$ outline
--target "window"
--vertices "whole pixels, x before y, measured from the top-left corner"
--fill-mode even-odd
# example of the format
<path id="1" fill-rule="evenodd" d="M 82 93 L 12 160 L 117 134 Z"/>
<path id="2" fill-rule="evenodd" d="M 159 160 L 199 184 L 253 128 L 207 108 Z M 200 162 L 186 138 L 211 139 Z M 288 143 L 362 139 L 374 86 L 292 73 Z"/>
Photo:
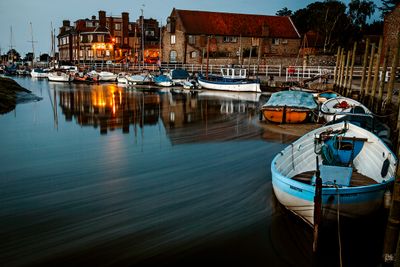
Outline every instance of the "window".
<path id="1" fill-rule="evenodd" d="M 237 41 L 237 37 L 233 36 L 224 36 L 223 38 L 223 42 L 226 43 L 236 43 Z"/>
<path id="2" fill-rule="evenodd" d="M 97 36 L 98 42 L 104 42 L 104 35 L 99 35 Z"/>
<path id="3" fill-rule="evenodd" d="M 170 53 L 170 62 L 176 62 L 177 60 L 177 52 L 173 50 L 171 50 Z"/>
<path id="4" fill-rule="evenodd" d="M 259 45 L 260 41 L 259 43 L 260 39 L 258 38 L 256 38 L 252 37 L 251 43 L 252 41 L 252 46 L 259 46 Z"/>
<path id="5" fill-rule="evenodd" d="M 120 29 L 121 31 L 121 24 L 119 23 L 115 23 L 114 25 L 114 29 L 119 31 Z"/>
<path id="6" fill-rule="evenodd" d="M 81 34 L 79 37 L 79 42 L 81 42 L 82 44 L 83 40 L 83 36 Z"/>
<path id="7" fill-rule="evenodd" d="M 279 45 L 280 43 L 280 42 L 279 38 L 273 38 L 272 40 L 272 44 L 275 45 Z"/>
<path id="8" fill-rule="evenodd" d="M 93 25 L 92 21 L 86 21 L 86 27 L 93 27 Z"/>
<path id="9" fill-rule="evenodd" d="M 175 44 L 176 42 L 176 35 L 171 35 L 170 40 L 171 44 Z"/>
<path id="10" fill-rule="evenodd" d="M 155 34 L 154 35 L 154 30 L 146 30 L 145 32 L 145 36 L 154 36 Z"/>
<path id="11" fill-rule="evenodd" d="M 196 58 L 197 56 L 197 51 L 192 51 L 190 54 L 191 59 L 192 58 Z"/>
<path id="12" fill-rule="evenodd" d="M 189 35 L 188 38 L 188 43 L 191 44 L 195 44 L 195 40 L 196 42 L 195 37 L 194 35 Z"/>
<path id="13" fill-rule="evenodd" d="M 84 50 L 79 50 L 79 57 L 82 58 L 84 53 Z"/>
<path id="14" fill-rule="evenodd" d="M 106 50 L 105 53 L 106 56 L 109 57 L 110 57 L 110 50 Z"/>
<path id="15" fill-rule="evenodd" d="M 104 51 L 100 50 L 96 50 L 96 57 L 100 58 L 101 56 L 102 58 L 102 52 Z"/>
<path id="16" fill-rule="evenodd" d="M 91 57 L 89 58 L 93 57 L 93 50 L 89 49 L 91 50 L 88 50 L 88 57 Z"/>
<path id="17" fill-rule="evenodd" d="M 120 44 L 121 42 L 121 37 L 115 37 L 115 43 Z"/>
<path id="18" fill-rule="evenodd" d="M 88 35 L 88 42 L 91 42 L 89 43 L 93 42 L 93 35 L 89 34 L 91 35 Z"/>

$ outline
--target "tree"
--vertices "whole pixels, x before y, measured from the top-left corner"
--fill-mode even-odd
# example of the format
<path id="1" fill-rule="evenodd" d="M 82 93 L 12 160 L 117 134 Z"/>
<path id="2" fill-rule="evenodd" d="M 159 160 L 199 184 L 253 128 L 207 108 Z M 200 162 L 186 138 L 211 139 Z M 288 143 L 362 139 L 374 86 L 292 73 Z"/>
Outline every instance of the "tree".
<path id="1" fill-rule="evenodd" d="M 290 11 L 287 7 L 285 7 L 281 9 L 276 12 L 276 15 L 279 16 L 292 16 L 293 13 L 291 9 Z"/>
<path id="2" fill-rule="evenodd" d="M 383 19 L 385 15 L 390 12 L 394 9 L 396 5 L 400 3 L 400 0 L 381 0 L 382 4 L 382 6 L 378 9 L 380 9 L 382 13 L 382 17 Z"/>
<path id="3" fill-rule="evenodd" d="M 340 1 L 332 0 L 327 0 L 323 2 L 317 2 L 309 4 L 306 8 L 296 11 L 292 17 L 295 24 L 299 31 L 303 34 L 310 30 L 317 32 L 324 40 L 324 52 L 332 51 L 334 47 L 338 45 L 342 42 L 347 42 L 353 35 L 351 31 L 353 29 L 351 22 L 346 14 L 346 5 Z"/>
<path id="4" fill-rule="evenodd" d="M 360 0 L 352 0 L 349 4 L 349 9 L 348 13 L 352 21 L 353 25 L 360 28 L 361 31 L 364 27 L 365 27 L 367 19 L 371 17 L 373 14 L 376 7 L 376 5 L 372 2 L 374 1 Z"/>

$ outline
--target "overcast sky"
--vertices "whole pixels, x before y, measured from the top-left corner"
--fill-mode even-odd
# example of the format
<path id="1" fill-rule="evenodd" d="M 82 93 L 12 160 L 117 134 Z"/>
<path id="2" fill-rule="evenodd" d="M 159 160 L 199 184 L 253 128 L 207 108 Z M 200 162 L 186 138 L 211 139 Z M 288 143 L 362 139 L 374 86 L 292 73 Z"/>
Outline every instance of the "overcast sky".
<path id="1" fill-rule="evenodd" d="M 173 8 L 195 10 L 251 14 L 271 15 L 275 15 L 276 11 L 286 7 L 293 11 L 306 7 L 309 4 L 317 1 L 307 0 L 142 0 L 140 1 L 128 0 L 19 0 L 0 0 L 0 51 L 2 55 L 9 50 L 11 45 L 23 56 L 27 53 L 32 51 L 32 37 L 30 27 L 30 23 L 32 23 L 33 35 L 35 54 L 49 53 L 51 49 L 51 23 L 55 29 L 58 35 L 58 30 L 61 25 L 63 20 L 67 19 L 73 22 L 78 19 L 90 18 L 93 14 L 98 18 L 98 10 L 105 10 L 107 16 L 120 16 L 122 12 L 129 12 L 130 21 L 135 21 L 140 15 L 142 8 L 144 13 L 144 18 L 152 18 L 156 19 L 164 25 Z M 381 0 L 373 0 L 377 5 L 381 5 Z M 379 18 L 377 11 L 375 17 Z M 350 0 L 343 1 L 347 4 Z"/>

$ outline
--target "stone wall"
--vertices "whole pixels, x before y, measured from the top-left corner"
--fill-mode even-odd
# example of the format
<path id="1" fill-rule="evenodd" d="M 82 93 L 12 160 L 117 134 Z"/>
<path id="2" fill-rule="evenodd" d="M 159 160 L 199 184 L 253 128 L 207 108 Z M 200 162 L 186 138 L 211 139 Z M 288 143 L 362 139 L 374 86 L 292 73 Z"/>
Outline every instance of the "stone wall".
<path id="1" fill-rule="evenodd" d="M 392 51 L 396 48 L 397 44 L 397 42 L 400 26 L 400 4 L 397 4 L 396 8 L 390 13 L 385 16 L 384 21 L 384 44 L 388 46 Z M 389 65 L 391 61 L 391 59 L 394 57 L 393 56 L 389 57 Z"/>

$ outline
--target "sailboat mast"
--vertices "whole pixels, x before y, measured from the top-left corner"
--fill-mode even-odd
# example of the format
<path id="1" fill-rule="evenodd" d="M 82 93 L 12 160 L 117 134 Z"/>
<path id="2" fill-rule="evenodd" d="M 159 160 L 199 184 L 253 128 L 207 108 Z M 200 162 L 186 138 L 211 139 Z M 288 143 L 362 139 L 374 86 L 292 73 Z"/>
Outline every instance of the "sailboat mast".
<path id="1" fill-rule="evenodd" d="M 13 62 L 14 60 L 13 41 L 12 41 L 13 39 L 12 26 L 10 26 L 10 54 L 8 60 L 9 61 Z"/>
<path id="2" fill-rule="evenodd" d="M 34 42 L 35 42 L 33 38 L 33 31 L 32 22 L 30 22 L 31 39 L 31 41 L 30 41 L 32 45 L 32 67 L 34 67 L 35 55 L 34 46 Z"/>

